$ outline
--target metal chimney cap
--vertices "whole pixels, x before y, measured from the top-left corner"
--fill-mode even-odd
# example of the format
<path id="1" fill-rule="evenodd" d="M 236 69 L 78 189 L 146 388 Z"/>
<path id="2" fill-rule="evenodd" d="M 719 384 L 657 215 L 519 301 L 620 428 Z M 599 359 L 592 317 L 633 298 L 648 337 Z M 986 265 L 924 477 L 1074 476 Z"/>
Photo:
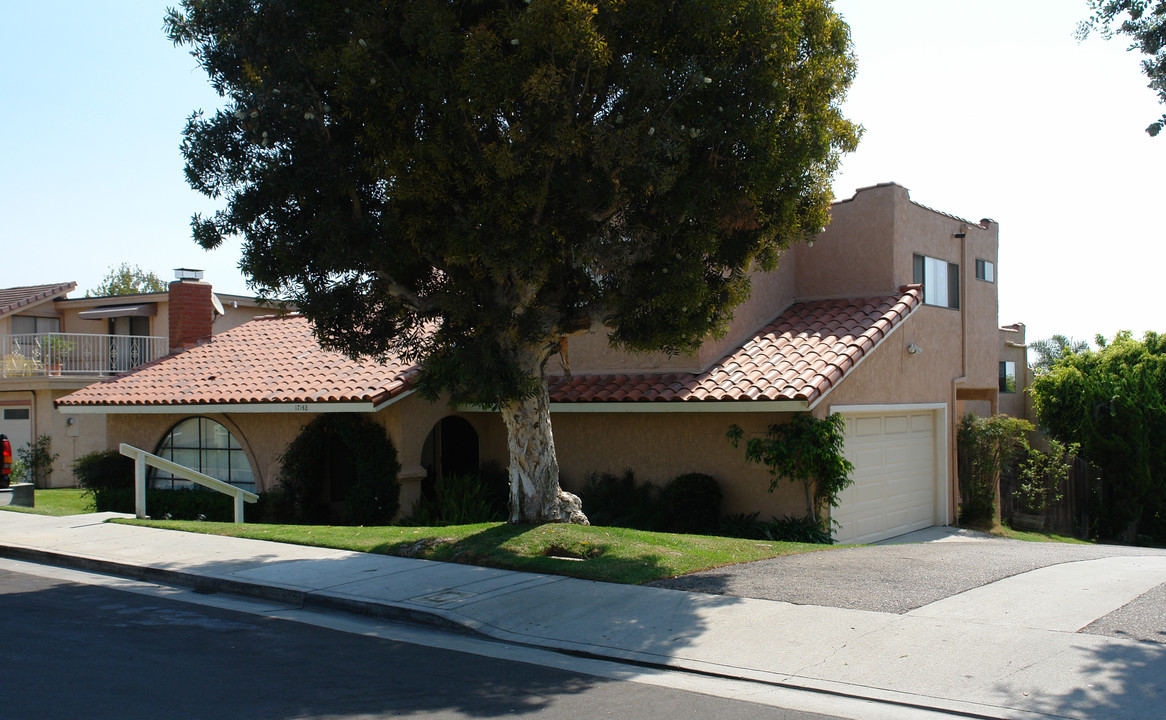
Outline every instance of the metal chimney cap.
<path id="1" fill-rule="evenodd" d="M 203 269 L 181 268 L 175 268 L 174 271 L 176 280 L 202 280 L 204 273 Z"/>

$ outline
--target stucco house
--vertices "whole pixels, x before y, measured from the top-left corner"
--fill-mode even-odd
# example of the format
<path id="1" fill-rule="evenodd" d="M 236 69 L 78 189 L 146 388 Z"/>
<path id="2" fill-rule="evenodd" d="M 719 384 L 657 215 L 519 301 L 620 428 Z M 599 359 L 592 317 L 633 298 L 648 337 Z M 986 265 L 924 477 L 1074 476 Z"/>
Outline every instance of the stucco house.
<path id="1" fill-rule="evenodd" d="M 8 436 L 14 449 L 25 447 L 33 439 L 46 434 L 52 439 L 52 451 L 58 455 L 49 482 L 54 486 L 73 486 L 72 465 L 77 456 L 108 447 L 104 415 L 63 415 L 52 408 L 56 400 L 101 379 L 127 372 L 157 359 L 197 338 L 229 330 L 259 315 L 272 313 L 251 297 L 221 294 L 213 296 L 209 284 L 196 282 L 202 271 L 179 269 L 188 281 L 172 283 L 168 292 L 97 297 L 69 298 L 77 283 L 70 282 L 0 289 L 0 432 Z"/>
<path id="2" fill-rule="evenodd" d="M 634 470 L 639 479 L 661 483 L 685 472 L 705 472 L 719 479 L 725 496 L 722 512 L 758 512 L 764 517 L 802 513 L 801 489 L 787 483 L 770 494 L 768 473 L 727 442 L 726 431 L 735 422 L 751 437 L 799 413 L 846 416 L 846 453 L 857 470 L 835 513 L 841 542 L 869 542 L 953 520 L 956 508 L 955 424 L 963 412 L 995 413 L 1000 405 L 1001 331 L 998 327 L 997 282 L 998 225 L 989 219 L 973 222 L 916 204 L 902 186 L 891 183 L 861 189 L 832 207 L 830 224 L 814 241 L 791 248 L 774 272 L 754 275 L 752 297 L 738 309 L 729 332 L 689 356 L 631 355 L 613 351 L 601 335 L 571 339 L 571 374 L 551 366 L 552 426 L 564 488 L 578 488 L 589 472 Z M 323 412 L 367 412 L 386 427 L 403 463 L 401 506 L 408 509 L 421 492 L 421 480 L 490 460 L 507 463 L 505 431 L 498 414 L 425 401 L 411 391 L 416 368 L 406 363 L 362 364 L 320 349 L 305 318 L 294 316 L 258 318 L 118 377 L 83 388 L 56 400 L 62 418 L 108 417 L 107 439 L 204 463 L 202 469 L 259 492 L 275 485 L 282 449 L 310 419 Z"/>

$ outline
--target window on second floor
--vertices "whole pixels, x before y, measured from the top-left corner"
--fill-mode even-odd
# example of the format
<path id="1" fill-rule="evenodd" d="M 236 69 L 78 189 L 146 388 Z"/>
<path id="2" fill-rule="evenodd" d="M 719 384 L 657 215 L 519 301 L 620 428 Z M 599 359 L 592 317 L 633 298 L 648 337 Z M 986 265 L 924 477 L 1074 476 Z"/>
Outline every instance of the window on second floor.
<path id="1" fill-rule="evenodd" d="M 10 332 L 14 335 L 20 335 L 46 333 L 55 333 L 60 331 L 60 319 L 55 317 L 21 316 L 13 316 L 11 319 Z"/>
<path id="2" fill-rule="evenodd" d="M 988 282 L 994 282 L 994 264 L 993 262 L 981 259 L 976 259 L 976 278 Z"/>
<path id="3" fill-rule="evenodd" d="M 1004 393 L 1015 393 L 1017 389 L 1016 363 L 1011 361 L 1001 361 L 999 364 L 999 392 Z"/>
<path id="4" fill-rule="evenodd" d="M 914 259 L 914 282 L 924 284 L 924 304 L 934 305 L 956 309 L 960 308 L 959 301 L 960 290 L 959 281 L 959 265 L 927 256 L 915 254 Z"/>

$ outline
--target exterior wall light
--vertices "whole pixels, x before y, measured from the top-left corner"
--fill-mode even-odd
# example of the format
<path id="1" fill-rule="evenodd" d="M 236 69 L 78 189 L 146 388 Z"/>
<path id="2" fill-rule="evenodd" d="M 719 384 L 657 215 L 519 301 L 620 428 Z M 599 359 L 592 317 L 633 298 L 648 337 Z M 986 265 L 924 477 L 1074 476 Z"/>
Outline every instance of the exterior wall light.
<path id="1" fill-rule="evenodd" d="M 907 347 L 908 354 L 915 355 L 920 354 L 923 349 L 913 343 L 910 343 Z"/>

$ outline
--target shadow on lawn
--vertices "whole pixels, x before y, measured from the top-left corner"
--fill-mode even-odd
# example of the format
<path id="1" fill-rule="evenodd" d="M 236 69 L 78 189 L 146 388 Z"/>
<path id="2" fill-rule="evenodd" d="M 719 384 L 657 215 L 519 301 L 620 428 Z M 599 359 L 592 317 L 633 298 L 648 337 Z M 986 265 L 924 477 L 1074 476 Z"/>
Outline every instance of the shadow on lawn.
<path id="1" fill-rule="evenodd" d="M 618 541 L 607 542 L 592 535 L 574 537 L 570 525 L 516 525 L 502 524 L 459 539 L 442 536 L 440 528 L 426 529 L 424 533 L 407 540 L 381 544 L 371 548 L 372 552 L 403 557 L 433 560 L 519 571 L 561 575 L 593 580 L 614 580 L 622 583 L 639 584 L 669 575 L 669 569 L 655 553 L 636 553 L 628 551 L 629 543 Z"/>

